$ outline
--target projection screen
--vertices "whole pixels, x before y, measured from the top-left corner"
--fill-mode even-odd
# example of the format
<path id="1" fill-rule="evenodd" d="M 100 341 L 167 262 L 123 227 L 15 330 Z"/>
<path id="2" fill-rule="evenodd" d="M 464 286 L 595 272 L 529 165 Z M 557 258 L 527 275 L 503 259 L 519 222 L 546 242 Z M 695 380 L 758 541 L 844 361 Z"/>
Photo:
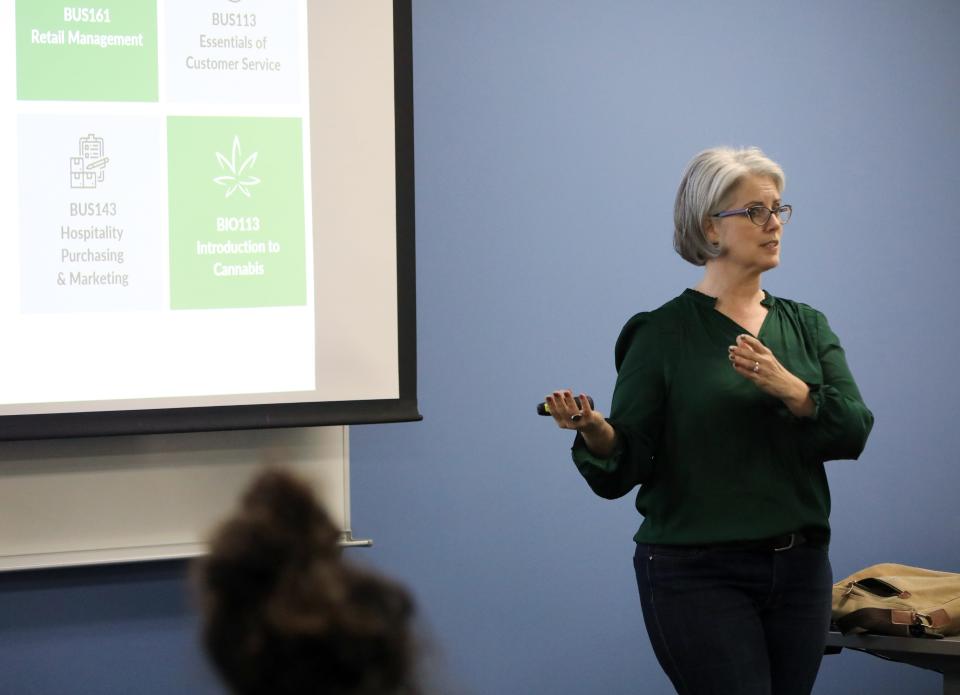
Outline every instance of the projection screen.
<path id="1" fill-rule="evenodd" d="M 57 0 L 0 0 L 5 39 L 0 46 L 0 126 L 7 156 L 0 178 L 3 249 L 0 265 L 0 439 L 14 439 L 362 423 L 420 419 L 416 395 L 411 9 L 407 0 L 111 0 L 76 7 Z"/>

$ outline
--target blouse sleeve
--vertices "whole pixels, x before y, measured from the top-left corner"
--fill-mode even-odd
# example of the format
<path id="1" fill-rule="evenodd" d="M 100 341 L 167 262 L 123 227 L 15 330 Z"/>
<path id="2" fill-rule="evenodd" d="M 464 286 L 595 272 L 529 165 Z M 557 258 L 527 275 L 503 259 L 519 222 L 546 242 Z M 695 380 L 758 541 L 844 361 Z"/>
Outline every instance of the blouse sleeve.
<path id="1" fill-rule="evenodd" d="M 815 406 L 814 414 L 805 422 L 807 444 L 811 446 L 813 454 L 821 461 L 844 459 L 857 459 L 863 450 L 875 418 L 865 404 L 847 364 L 844 351 L 837 336 L 831 329 L 824 315 L 816 311 L 817 347 L 823 378 L 821 384 L 810 384 L 810 394 Z"/>
<path id="2" fill-rule="evenodd" d="M 656 449 L 663 423 L 663 413 L 666 393 L 663 342 L 658 330 L 649 320 L 649 314 L 637 314 L 625 325 L 618 339 L 615 352 L 618 374 L 608 421 L 617 432 L 617 446 L 608 458 L 595 457 L 587 448 L 579 432 L 572 447 L 573 459 L 578 469 L 594 492 L 600 496 L 610 499 L 622 497 L 651 476 L 653 468 L 653 454 Z"/>

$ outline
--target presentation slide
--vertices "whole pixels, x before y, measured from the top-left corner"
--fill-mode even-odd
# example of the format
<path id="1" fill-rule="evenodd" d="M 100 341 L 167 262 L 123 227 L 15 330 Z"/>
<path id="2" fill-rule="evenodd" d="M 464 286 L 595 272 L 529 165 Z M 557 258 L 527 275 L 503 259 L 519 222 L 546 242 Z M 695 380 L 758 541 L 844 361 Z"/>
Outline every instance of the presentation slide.
<path id="1" fill-rule="evenodd" d="M 3 252 L 0 257 L 0 415 L 398 398 L 392 3 L 312 0 L 108 0 L 89 5 L 64 4 L 63 0 L 0 0 L 0 124 L 7 164 L 0 174 Z"/>

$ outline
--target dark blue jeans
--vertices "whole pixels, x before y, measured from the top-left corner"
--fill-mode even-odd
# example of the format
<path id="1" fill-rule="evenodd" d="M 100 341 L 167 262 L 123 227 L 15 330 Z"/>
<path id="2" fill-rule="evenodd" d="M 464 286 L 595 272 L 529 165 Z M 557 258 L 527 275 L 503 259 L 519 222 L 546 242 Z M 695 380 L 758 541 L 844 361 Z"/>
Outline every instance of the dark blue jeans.
<path id="1" fill-rule="evenodd" d="M 819 668 L 830 620 L 832 573 L 826 548 L 805 544 L 781 552 L 719 548 L 691 548 L 638 544 L 634 561 L 645 624 L 658 660 L 680 695 L 810 695 Z"/>

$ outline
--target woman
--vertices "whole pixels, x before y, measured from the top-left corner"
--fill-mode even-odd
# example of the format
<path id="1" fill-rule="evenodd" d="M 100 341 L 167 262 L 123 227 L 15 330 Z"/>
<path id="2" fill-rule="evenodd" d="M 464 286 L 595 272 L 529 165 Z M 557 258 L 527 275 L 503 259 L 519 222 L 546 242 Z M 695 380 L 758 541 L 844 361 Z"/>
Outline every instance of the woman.
<path id="1" fill-rule="evenodd" d="M 415 681 L 415 648 L 411 625 L 415 608 L 409 593 L 398 584 L 343 562 L 337 543 L 339 531 L 316 501 L 309 487 L 291 474 L 271 469 L 257 478 L 243 498 L 239 510 L 223 523 L 212 539 L 209 555 L 197 566 L 197 580 L 202 593 L 204 646 L 221 676 L 235 695 L 413 695 L 419 691 Z"/>
<path id="2" fill-rule="evenodd" d="M 793 210 L 780 199 L 785 180 L 781 168 L 758 149 L 714 148 L 700 153 L 690 162 L 681 181 L 675 203 L 675 249 L 686 260 L 706 269 L 700 283 L 654 311 L 635 315 L 624 327 L 614 350 L 618 376 L 608 420 L 581 394 L 578 405 L 570 391 L 558 391 L 547 397 L 548 408 L 560 428 L 577 430 L 572 458 L 592 489 L 605 498 L 622 497 L 639 484 L 636 507 L 645 518 L 636 535 L 635 567 L 645 623 L 658 660 L 680 694 L 775 695 L 810 693 L 815 680 L 830 619 L 832 574 L 828 558 L 830 497 L 823 462 L 860 456 L 873 422 L 846 364 L 844 352 L 822 313 L 804 304 L 772 296 L 761 288 L 762 273 L 778 266 L 783 232 Z"/>

